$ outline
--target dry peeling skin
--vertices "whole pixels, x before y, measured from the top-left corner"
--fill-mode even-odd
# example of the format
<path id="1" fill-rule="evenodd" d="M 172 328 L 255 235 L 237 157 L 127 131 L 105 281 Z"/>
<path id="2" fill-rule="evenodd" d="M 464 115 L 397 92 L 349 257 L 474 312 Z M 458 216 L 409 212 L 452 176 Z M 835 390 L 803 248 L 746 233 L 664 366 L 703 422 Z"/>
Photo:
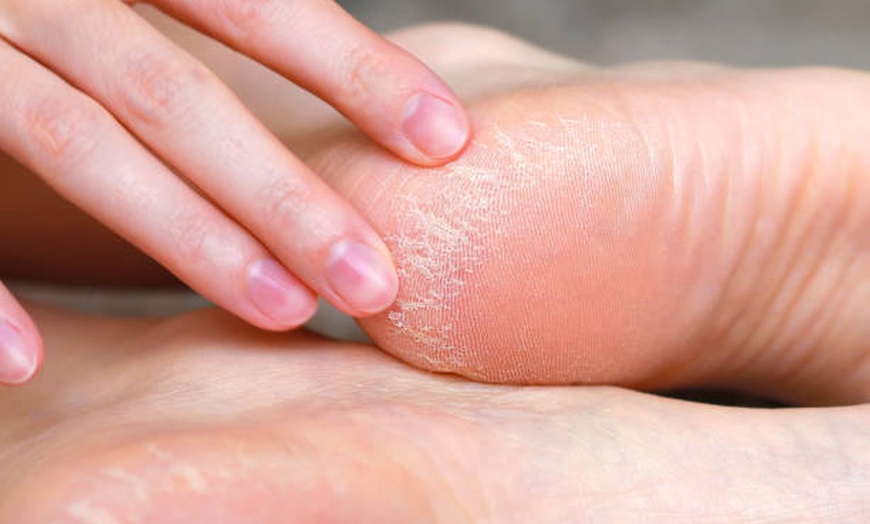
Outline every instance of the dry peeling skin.
<path id="1" fill-rule="evenodd" d="M 51 456 L 50 465 L 33 476 L 41 482 L 19 485 L 0 512 L 3 523 L 114 524 L 161 522 L 234 523 L 289 522 L 321 522 L 327 514 L 330 522 L 356 522 L 360 514 L 369 516 L 373 522 L 413 522 L 414 508 L 427 507 L 423 487 L 398 466 L 387 459 L 373 466 L 369 456 L 342 439 L 339 448 L 327 434 L 306 435 L 304 431 L 284 433 L 251 425 L 242 430 L 228 426 L 199 431 L 190 428 L 127 443 L 108 440 L 108 444 L 89 453 L 76 452 L 74 459 L 64 454 Z M 369 476 L 383 474 L 400 480 L 392 494 L 385 494 L 380 484 L 372 483 Z M 340 449 L 339 458 L 323 456 L 324 451 Z M 340 434 L 339 428 L 326 426 L 329 431 Z M 346 460 L 358 456 L 363 460 Z"/>
<path id="2" fill-rule="evenodd" d="M 527 383 L 548 382 L 641 382 L 631 361 L 646 372 L 656 368 L 647 354 L 662 356 L 657 349 L 671 343 L 683 323 L 681 283 L 698 271 L 671 249 L 679 240 L 666 208 L 674 188 L 666 169 L 650 164 L 650 147 L 636 127 L 614 109 L 590 103 L 570 89 L 519 93 L 475 107 L 476 138 L 462 159 L 439 170 L 424 171 L 404 166 L 359 141 L 337 148 L 315 162 L 315 169 L 337 177 L 331 180 L 380 230 L 394 254 L 402 284 L 397 302 L 387 313 L 363 321 L 362 325 L 379 346 L 422 368 L 455 373 L 482 380 Z"/>

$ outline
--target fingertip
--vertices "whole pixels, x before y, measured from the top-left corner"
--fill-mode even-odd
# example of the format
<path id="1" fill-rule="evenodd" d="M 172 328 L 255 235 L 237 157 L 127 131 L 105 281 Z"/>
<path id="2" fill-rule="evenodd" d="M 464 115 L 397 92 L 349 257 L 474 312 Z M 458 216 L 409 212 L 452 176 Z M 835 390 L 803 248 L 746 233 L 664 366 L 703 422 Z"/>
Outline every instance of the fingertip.
<path id="1" fill-rule="evenodd" d="M 247 291 L 248 297 L 258 311 L 267 319 L 266 323 L 256 322 L 260 327 L 276 331 L 293 329 L 301 326 L 313 317 L 317 309 L 317 296 L 295 278 L 278 262 L 269 258 L 265 258 L 252 263 L 248 270 Z"/>
<path id="2" fill-rule="evenodd" d="M 326 267 L 327 280 L 333 295 L 340 299 L 340 302 L 332 301 L 336 307 L 355 317 L 363 317 L 377 314 L 390 306 L 396 300 L 399 285 L 397 272 L 387 250 L 356 240 L 341 240 L 332 247 Z"/>
<path id="3" fill-rule="evenodd" d="M 9 320 L 0 319 L 0 383 L 7 385 L 20 385 L 29 381 L 36 373 L 39 367 L 41 358 L 41 348 L 36 345 L 24 335 L 23 331 Z"/>
<path id="4" fill-rule="evenodd" d="M 470 140 L 472 132 L 470 120 L 465 110 L 458 101 L 424 91 L 412 96 L 405 105 L 402 123 L 402 133 L 418 153 L 414 159 L 427 166 L 440 165 L 457 157 L 464 149 Z"/>

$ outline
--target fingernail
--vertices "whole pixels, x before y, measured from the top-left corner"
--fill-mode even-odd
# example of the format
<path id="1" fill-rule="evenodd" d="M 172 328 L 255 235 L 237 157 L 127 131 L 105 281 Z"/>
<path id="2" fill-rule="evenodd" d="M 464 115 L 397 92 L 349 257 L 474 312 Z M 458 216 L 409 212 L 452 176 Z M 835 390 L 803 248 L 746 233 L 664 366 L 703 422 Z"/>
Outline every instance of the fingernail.
<path id="1" fill-rule="evenodd" d="M 413 97 L 406 106 L 403 130 L 406 136 L 420 152 L 434 159 L 448 158 L 458 153 L 465 146 L 469 136 L 469 129 L 468 122 L 459 108 L 445 99 L 426 93 L 422 93 Z"/>
<path id="2" fill-rule="evenodd" d="M 391 261 L 379 251 L 365 244 L 356 241 L 344 240 L 334 245 L 327 265 L 327 278 L 334 291 L 349 305 L 363 314 L 374 314 L 390 306 L 395 299 L 398 291 L 398 279 Z"/>
<path id="3" fill-rule="evenodd" d="M 278 263 L 271 259 L 261 259 L 250 266 L 248 278 L 248 293 L 251 300 L 260 312 L 279 323 L 288 327 L 295 327 L 303 324 L 313 315 L 316 308 L 316 298 L 300 284 Z"/>
<path id="4" fill-rule="evenodd" d="M 0 319 L 0 382 L 11 385 L 21 384 L 29 380 L 35 373 L 37 366 L 37 359 L 35 351 L 28 347 L 20 333 L 13 325 L 6 321 Z"/>

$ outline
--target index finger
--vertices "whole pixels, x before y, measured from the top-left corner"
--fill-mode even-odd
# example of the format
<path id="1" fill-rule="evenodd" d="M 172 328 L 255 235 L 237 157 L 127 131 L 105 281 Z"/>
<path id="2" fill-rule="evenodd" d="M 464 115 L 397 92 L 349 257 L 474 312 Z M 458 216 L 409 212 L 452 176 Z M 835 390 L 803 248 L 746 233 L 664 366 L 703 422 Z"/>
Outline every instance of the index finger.
<path id="1" fill-rule="evenodd" d="M 331 0 L 151 0 L 152 4 L 171 15 L 205 32 L 278 72 L 327 101 L 378 143 L 407 160 L 425 166 L 442 164 L 456 157 L 468 142 L 471 132 L 470 122 L 458 98 L 437 75 L 406 51 L 364 26 Z"/>

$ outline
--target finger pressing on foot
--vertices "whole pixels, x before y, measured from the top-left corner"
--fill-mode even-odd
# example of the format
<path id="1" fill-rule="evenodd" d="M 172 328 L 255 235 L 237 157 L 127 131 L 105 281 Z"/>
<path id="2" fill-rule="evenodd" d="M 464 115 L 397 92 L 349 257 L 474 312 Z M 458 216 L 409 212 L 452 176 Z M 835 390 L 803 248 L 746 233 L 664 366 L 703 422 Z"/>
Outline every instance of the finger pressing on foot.
<path id="1" fill-rule="evenodd" d="M 243 52 L 316 94 L 345 115 L 369 136 L 405 160 L 424 166 L 442 165 L 460 154 L 472 133 L 466 113 L 452 90 L 428 68 L 407 51 L 383 38 L 354 19 L 337 3 L 330 0 L 297 0 L 293 2 L 224 2 L 219 5 L 201 0 L 152 0 L 152 4 Z"/>

